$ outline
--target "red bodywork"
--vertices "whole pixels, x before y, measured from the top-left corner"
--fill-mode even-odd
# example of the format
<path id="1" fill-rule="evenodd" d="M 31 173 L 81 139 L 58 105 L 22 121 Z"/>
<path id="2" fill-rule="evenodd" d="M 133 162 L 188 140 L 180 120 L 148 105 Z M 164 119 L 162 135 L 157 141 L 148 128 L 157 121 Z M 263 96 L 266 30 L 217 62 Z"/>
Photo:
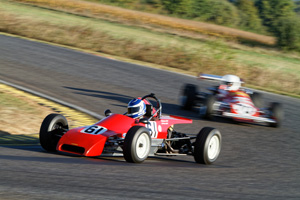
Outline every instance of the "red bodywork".
<path id="1" fill-rule="evenodd" d="M 68 131 L 63 135 L 59 141 L 57 146 L 57 150 L 86 156 L 100 156 L 105 148 L 105 144 L 108 138 L 114 137 L 124 139 L 129 129 L 133 126 L 143 126 L 147 127 L 150 131 L 152 139 L 166 139 L 167 137 L 169 127 L 175 124 L 185 124 L 192 123 L 192 120 L 186 118 L 174 116 L 163 116 L 159 119 L 155 118 L 149 122 L 151 123 L 149 124 L 140 123 L 139 120 L 129 117 L 125 115 L 117 114 L 112 114 L 91 126 L 87 126 L 75 128 Z"/>
<path id="2" fill-rule="evenodd" d="M 230 108 L 230 110 L 223 109 L 221 105 L 221 110 L 224 111 L 223 115 L 230 115 L 229 113 L 233 114 L 232 115 L 231 117 L 238 121 L 243 121 L 252 122 L 259 117 L 260 117 L 260 113 L 258 108 L 256 108 L 251 99 L 249 95 L 243 91 L 240 90 L 236 91 L 231 91 L 219 90 L 219 97 L 218 101 L 220 101 L 226 104 L 229 104 Z"/>

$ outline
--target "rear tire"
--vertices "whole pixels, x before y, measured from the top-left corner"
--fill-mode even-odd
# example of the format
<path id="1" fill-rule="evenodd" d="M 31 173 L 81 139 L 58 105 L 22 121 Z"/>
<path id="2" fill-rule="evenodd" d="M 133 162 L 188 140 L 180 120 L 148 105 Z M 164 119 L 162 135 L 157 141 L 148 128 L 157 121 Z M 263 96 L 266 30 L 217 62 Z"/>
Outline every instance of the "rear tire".
<path id="1" fill-rule="evenodd" d="M 270 110 L 270 118 L 275 120 L 277 122 L 275 123 L 269 123 L 270 128 L 271 127 L 276 127 L 274 128 L 280 127 L 284 118 L 284 114 L 282 104 L 275 102 L 271 103 L 271 104 L 269 112 Z"/>
<path id="2" fill-rule="evenodd" d="M 194 144 L 194 158 L 197 163 L 209 165 L 216 161 L 219 156 L 221 149 L 222 143 L 222 139 L 220 131 L 214 128 L 208 127 L 204 127 L 199 133 Z"/>
<path id="3" fill-rule="evenodd" d="M 146 160 L 149 154 L 151 145 L 151 138 L 148 129 L 142 126 L 132 126 L 127 133 L 124 141 L 123 152 L 124 157 L 127 162 L 136 163 L 141 163 L 145 160 Z"/>
<path id="4" fill-rule="evenodd" d="M 182 108 L 186 110 L 191 110 L 195 104 L 196 97 L 197 93 L 197 86 L 192 84 L 185 84 L 182 90 L 180 98 L 180 103 Z"/>
<path id="5" fill-rule="evenodd" d="M 39 137 L 41 146 L 47 151 L 54 152 L 56 151 L 56 147 L 58 142 L 60 138 L 63 134 L 63 129 L 68 129 L 68 123 L 65 117 L 59 114 L 49 114 L 43 121 L 41 125 L 40 130 Z"/>
<path id="6" fill-rule="evenodd" d="M 204 105 L 206 106 L 206 110 L 204 116 L 204 118 L 209 120 L 213 120 L 214 116 L 213 113 L 214 115 L 214 109 L 213 111 L 215 100 L 215 96 L 213 95 L 208 95 L 205 100 Z"/>

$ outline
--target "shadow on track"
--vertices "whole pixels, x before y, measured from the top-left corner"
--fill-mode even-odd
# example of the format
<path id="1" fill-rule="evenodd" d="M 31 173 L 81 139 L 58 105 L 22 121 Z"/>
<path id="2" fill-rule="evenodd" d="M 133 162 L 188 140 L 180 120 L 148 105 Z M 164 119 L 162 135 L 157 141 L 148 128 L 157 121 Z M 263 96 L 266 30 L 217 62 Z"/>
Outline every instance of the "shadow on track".
<path id="1" fill-rule="evenodd" d="M 141 164 L 131 163 L 126 162 L 123 156 L 108 156 L 86 157 L 72 154 L 57 152 L 53 153 L 44 151 L 41 146 L 37 145 L 32 146 L 1 146 L 2 148 L 6 148 L 19 150 L 24 151 L 29 151 L 27 156 L 15 155 L 0 155 L 0 160 L 22 161 L 50 163 L 78 164 L 87 165 L 103 165 L 114 166 L 143 167 L 147 167 L 151 166 L 167 168 L 171 167 L 174 168 L 188 167 L 191 168 L 227 168 L 231 166 L 218 165 L 218 163 L 211 165 L 204 165 L 195 163 L 192 156 L 187 156 L 183 158 L 177 156 L 167 157 L 161 157 L 151 156 Z"/>
<path id="2" fill-rule="evenodd" d="M 36 134 L 30 135 L 14 135 L 7 132 L 0 131 L 1 132 L 0 139 L 0 146 L 7 145 L 35 145 L 39 144 L 39 140 L 36 136 Z"/>
<path id="3" fill-rule="evenodd" d="M 118 101 L 122 103 L 126 103 L 127 104 L 133 97 L 125 95 L 108 92 L 104 91 L 94 90 L 79 88 L 69 87 L 65 86 L 64 88 L 69 89 L 75 91 L 74 93 L 76 94 L 88 96 L 104 99 L 110 100 L 114 100 Z"/>

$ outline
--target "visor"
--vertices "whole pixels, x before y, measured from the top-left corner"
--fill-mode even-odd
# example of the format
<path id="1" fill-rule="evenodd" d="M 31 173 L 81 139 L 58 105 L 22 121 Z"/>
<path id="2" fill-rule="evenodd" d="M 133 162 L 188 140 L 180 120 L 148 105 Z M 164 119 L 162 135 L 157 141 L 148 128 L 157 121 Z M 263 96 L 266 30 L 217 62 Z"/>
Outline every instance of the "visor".
<path id="1" fill-rule="evenodd" d="M 128 112 L 126 113 L 130 114 L 139 112 L 140 108 L 141 107 L 129 107 L 128 110 Z"/>
<path id="2" fill-rule="evenodd" d="M 225 82 L 225 85 L 230 86 L 234 85 L 233 84 L 233 82 Z"/>

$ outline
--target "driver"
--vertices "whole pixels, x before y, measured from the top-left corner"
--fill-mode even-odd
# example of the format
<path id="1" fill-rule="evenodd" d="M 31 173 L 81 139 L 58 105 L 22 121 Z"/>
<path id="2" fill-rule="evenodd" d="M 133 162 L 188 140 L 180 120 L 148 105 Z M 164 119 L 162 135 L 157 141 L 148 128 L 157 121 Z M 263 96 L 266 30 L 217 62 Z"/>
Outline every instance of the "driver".
<path id="1" fill-rule="evenodd" d="M 239 90 L 241 86 L 241 82 L 242 83 L 239 77 L 234 75 L 226 75 L 222 77 L 222 80 L 218 89 L 218 98 L 222 99 L 223 98 L 227 96 L 228 94 L 233 93 Z"/>
<path id="2" fill-rule="evenodd" d="M 146 105 L 144 101 L 140 99 L 135 98 L 133 99 L 129 102 L 127 107 L 128 109 L 127 116 L 134 118 L 138 118 L 136 119 L 143 117 L 144 114 L 145 116 L 146 110 Z"/>
<path id="3" fill-rule="evenodd" d="M 234 75 L 226 75 L 222 77 L 222 80 L 220 86 L 226 86 L 222 89 L 229 91 L 238 91 L 241 86 L 241 82 L 239 77 Z"/>

